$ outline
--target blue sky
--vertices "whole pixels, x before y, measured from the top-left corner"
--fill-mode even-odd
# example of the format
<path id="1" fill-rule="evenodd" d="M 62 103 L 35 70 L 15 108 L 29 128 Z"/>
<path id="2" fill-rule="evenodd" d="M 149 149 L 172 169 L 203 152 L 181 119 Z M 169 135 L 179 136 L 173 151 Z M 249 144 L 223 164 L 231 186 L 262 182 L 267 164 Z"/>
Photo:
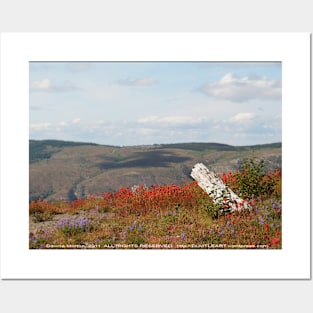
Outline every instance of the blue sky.
<path id="1" fill-rule="evenodd" d="M 30 139 L 54 139 L 89 142 L 119 146 L 187 142 L 216 142 L 234 145 L 247 145 L 280 142 L 282 135 L 282 95 L 281 86 L 282 74 L 281 63 L 272 63 L 162 62 L 30 62 Z"/>

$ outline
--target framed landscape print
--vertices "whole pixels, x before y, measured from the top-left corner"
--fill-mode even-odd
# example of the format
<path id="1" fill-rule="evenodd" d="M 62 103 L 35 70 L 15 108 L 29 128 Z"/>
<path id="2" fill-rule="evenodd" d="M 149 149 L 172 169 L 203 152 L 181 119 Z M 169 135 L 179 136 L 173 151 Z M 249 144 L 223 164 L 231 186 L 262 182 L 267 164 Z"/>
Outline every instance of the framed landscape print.
<path id="1" fill-rule="evenodd" d="M 310 276 L 310 230 L 309 171 L 302 178 L 304 183 L 295 185 L 293 181 L 309 166 L 310 57 L 309 34 L 160 34 L 36 34 L 1 34 L 1 118 L 2 174 L 8 183 L 2 184 L 1 221 L 2 278 L 155 279 L 304 279 Z M 296 150 L 300 139 L 307 143 L 295 168 Z M 17 253 L 24 258 L 12 258 Z M 27 266 L 18 266 L 22 260 Z"/>
<path id="2" fill-rule="evenodd" d="M 174 249 L 243 248 L 282 249 L 281 202 L 281 90 L 282 62 L 117 62 L 30 62 L 30 163 L 29 180 L 30 214 L 30 249 Z M 208 166 L 213 178 L 199 176 L 199 181 L 193 181 L 192 175 L 198 175 L 201 169 L 193 166 L 200 162 Z M 203 182 L 206 178 L 211 186 L 208 190 Z"/>

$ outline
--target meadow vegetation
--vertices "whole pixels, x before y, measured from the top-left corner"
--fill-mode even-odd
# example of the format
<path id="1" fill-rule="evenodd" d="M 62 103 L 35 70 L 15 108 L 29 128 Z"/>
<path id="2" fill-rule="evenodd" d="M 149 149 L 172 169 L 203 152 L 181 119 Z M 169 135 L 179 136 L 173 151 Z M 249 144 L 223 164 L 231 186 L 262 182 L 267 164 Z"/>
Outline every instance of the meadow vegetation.
<path id="1" fill-rule="evenodd" d="M 264 161 L 250 160 L 244 161 L 238 171 L 221 174 L 221 178 L 227 186 L 249 203 L 251 208 L 223 214 L 206 193 L 194 182 L 188 183 L 181 186 L 175 185 L 154 185 L 150 187 L 143 185 L 122 188 L 115 192 L 105 192 L 98 194 L 89 195 L 85 198 L 69 201 L 62 199 L 50 202 L 43 200 L 31 201 L 29 205 L 30 221 L 33 227 L 29 233 L 29 249 L 60 248 L 137 249 L 167 249 L 187 249 L 216 248 L 220 249 L 259 248 L 282 249 L 282 235 L 281 170 L 265 172 L 264 167 Z"/>

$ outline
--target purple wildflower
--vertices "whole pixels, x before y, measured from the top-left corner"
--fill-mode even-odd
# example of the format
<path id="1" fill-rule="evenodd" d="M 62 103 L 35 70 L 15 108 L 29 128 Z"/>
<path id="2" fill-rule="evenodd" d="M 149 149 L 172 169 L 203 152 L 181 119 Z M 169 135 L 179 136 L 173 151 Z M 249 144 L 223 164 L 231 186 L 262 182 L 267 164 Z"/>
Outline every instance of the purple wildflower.
<path id="1" fill-rule="evenodd" d="M 218 236 L 220 236 L 224 234 L 224 224 L 219 232 L 218 231 Z"/>
<path id="2" fill-rule="evenodd" d="M 264 220 L 262 216 L 259 216 L 259 223 L 262 225 L 264 225 Z"/>
<path id="3" fill-rule="evenodd" d="M 130 228 L 131 232 L 132 231 L 135 229 L 137 222 L 136 220 L 135 220 Z"/>
<path id="4" fill-rule="evenodd" d="M 139 225 L 138 228 L 139 231 L 142 231 L 144 226 L 144 223 L 143 223 Z"/>
<path id="5" fill-rule="evenodd" d="M 218 231 L 218 236 L 222 236 L 224 234 L 224 230 L 222 229 L 219 233 Z"/>
<path id="6" fill-rule="evenodd" d="M 281 209 L 281 204 L 279 203 L 275 203 L 277 202 L 272 201 L 272 208 L 275 210 Z"/>
<path id="7" fill-rule="evenodd" d="M 71 232 L 84 232 L 90 227 L 90 223 L 88 218 L 79 218 L 81 219 L 76 218 L 70 221 L 67 217 L 66 219 L 60 221 L 56 226 L 57 229 L 62 231 Z"/>
<path id="8" fill-rule="evenodd" d="M 79 226 L 81 229 L 85 229 L 87 227 L 88 223 L 88 218 L 81 218 L 79 222 Z"/>

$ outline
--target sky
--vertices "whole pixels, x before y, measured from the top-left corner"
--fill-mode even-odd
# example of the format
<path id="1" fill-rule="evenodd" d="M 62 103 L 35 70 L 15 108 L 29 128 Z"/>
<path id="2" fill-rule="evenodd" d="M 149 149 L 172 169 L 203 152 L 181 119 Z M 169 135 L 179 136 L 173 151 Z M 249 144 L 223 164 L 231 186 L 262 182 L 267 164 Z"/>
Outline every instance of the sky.
<path id="1" fill-rule="evenodd" d="M 238 146 L 282 142 L 282 70 L 280 62 L 247 63 L 211 62 L 29 62 L 30 112 L 30 139 L 53 139 L 96 143 L 100 144 L 122 146 L 190 142 L 215 142 Z"/>

